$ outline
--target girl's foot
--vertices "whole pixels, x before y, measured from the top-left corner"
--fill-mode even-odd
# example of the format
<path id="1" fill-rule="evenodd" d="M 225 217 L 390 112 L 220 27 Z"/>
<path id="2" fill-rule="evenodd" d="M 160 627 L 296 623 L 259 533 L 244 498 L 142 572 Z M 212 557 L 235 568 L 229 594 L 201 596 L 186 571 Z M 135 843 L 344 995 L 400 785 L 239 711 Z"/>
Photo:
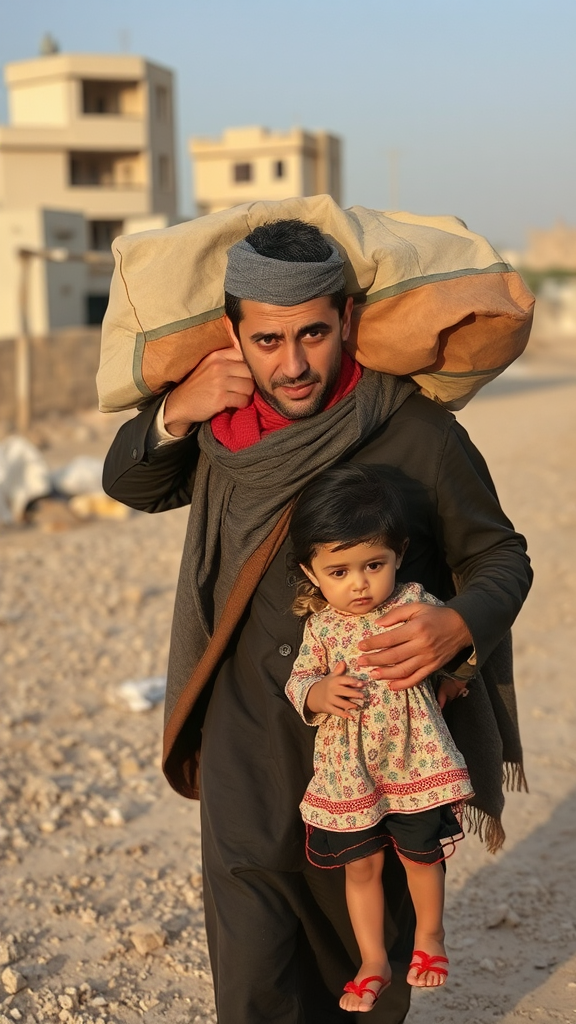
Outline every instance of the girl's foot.
<path id="1" fill-rule="evenodd" d="M 448 973 L 448 963 L 444 943 L 440 940 L 428 936 L 419 938 L 417 934 L 415 944 L 415 948 L 407 978 L 408 984 L 417 987 L 439 987 L 445 983 Z"/>
<path id="2" fill-rule="evenodd" d="M 391 969 L 387 960 L 363 962 L 353 982 L 349 982 L 339 1003 L 340 1008 L 352 1012 L 366 1012 L 370 1011 L 381 994 L 391 983 Z"/>

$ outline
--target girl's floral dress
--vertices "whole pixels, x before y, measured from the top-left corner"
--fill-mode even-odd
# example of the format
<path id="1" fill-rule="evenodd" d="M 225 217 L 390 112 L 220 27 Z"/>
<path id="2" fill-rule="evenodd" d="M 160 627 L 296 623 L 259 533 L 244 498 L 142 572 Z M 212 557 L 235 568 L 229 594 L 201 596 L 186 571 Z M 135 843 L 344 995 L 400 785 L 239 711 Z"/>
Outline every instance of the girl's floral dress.
<path id="1" fill-rule="evenodd" d="M 314 756 L 314 775 L 299 806 L 305 823 L 331 831 L 355 831 L 371 827 L 389 813 L 413 813 L 445 804 L 457 805 L 474 795 L 464 759 L 456 747 L 443 718 L 429 680 L 405 690 L 391 691 L 385 680 L 371 680 L 365 667 L 357 667 L 358 641 L 385 630 L 375 626 L 375 621 L 397 605 L 415 602 L 442 604 L 415 582 L 398 586 L 383 605 L 363 616 L 339 612 L 328 606 L 307 620 L 303 641 L 286 687 L 287 696 L 306 723 L 318 727 Z M 331 671 L 340 660 L 346 662 L 347 674 L 366 681 L 364 704 L 351 720 L 328 714 L 309 715 L 304 708 L 307 693 L 314 682 Z"/>

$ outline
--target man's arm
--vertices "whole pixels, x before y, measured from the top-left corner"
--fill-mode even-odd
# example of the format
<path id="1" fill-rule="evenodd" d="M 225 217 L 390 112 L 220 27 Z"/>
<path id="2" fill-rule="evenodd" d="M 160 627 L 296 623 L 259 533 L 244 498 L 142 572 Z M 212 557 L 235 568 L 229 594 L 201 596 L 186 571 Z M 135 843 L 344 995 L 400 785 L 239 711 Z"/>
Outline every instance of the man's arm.
<path id="1" fill-rule="evenodd" d="M 448 434 L 438 469 L 436 490 L 437 504 L 437 543 L 459 584 L 459 594 L 448 601 L 444 609 L 414 603 L 407 609 L 396 609 L 380 621 L 387 626 L 405 622 L 383 637 L 381 633 L 359 645 L 367 652 L 360 662 L 373 667 L 373 677 L 395 680 L 394 688 L 404 688 L 416 684 L 432 672 L 444 666 L 465 682 L 485 660 L 512 624 L 529 590 L 532 576 L 524 538 L 516 532 L 502 511 L 486 464 L 464 430 L 454 421 Z M 381 653 L 370 653 L 379 646 Z"/>
<path id="2" fill-rule="evenodd" d="M 182 439 L 156 447 L 153 432 L 154 424 L 165 397 L 161 397 L 134 418 L 122 425 L 105 459 L 103 474 L 103 488 L 110 496 L 121 502 L 141 511 L 160 512 L 186 505 L 190 502 L 194 474 L 198 457 L 197 429 Z"/>
<path id="3" fill-rule="evenodd" d="M 231 348 L 214 351 L 204 358 L 190 375 L 167 395 L 159 398 L 136 417 L 122 426 L 115 439 L 105 460 L 103 482 L 105 491 L 119 501 L 141 511 L 158 512 L 180 507 L 190 502 L 198 452 L 196 437 L 198 426 L 226 408 L 244 408 L 250 401 L 254 387 L 251 375 L 239 352 Z M 156 419 L 163 407 L 162 427 L 174 441 L 157 443 Z"/>

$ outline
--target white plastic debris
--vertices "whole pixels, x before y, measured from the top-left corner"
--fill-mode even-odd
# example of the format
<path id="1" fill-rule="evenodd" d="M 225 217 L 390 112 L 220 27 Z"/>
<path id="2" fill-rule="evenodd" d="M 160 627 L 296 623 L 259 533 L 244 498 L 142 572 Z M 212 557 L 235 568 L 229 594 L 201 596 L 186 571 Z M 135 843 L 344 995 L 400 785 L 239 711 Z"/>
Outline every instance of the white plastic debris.
<path id="1" fill-rule="evenodd" d="M 149 710 L 164 699 L 166 690 L 166 677 L 152 677 L 137 681 L 129 680 L 119 686 L 117 692 L 122 701 L 126 703 L 131 711 L 140 712 Z"/>
<path id="2" fill-rule="evenodd" d="M 52 472 L 51 477 L 53 489 L 64 495 L 72 496 L 102 492 L 102 482 L 103 460 L 87 456 L 81 455 L 74 458 L 67 464 Z"/>
<path id="3" fill-rule="evenodd" d="M 21 436 L 13 435 L 0 442 L 0 521 L 6 524 L 22 522 L 27 505 L 36 499 L 50 493 L 51 489 L 50 473 L 46 462 L 37 447 Z"/>

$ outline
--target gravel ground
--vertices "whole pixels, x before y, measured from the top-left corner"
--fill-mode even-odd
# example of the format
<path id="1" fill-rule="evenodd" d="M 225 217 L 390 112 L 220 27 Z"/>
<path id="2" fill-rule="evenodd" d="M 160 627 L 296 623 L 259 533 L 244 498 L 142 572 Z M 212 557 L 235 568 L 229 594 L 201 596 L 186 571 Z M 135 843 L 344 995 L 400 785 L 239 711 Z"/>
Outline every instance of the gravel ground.
<path id="1" fill-rule="evenodd" d="M 0 710 L 0 1021 L 132 1024 L 135 1020 L 208 1023 L 215 1020 L 202 916 L 198 807 L 172 794 L 160 772 L 161 708 L 137 714 L 124 706 L 116 693 L 122 681 L 164 675 L 174 589 L 186 518 L 184 510 L 151 517 L 135 512 L 123 521 L 76 522 L 59 503 L 38 505 L 30 526 L 0 530 L 0 662 L 3 683 Z M 576 1020 L 576 890 L 573 879 L 576 799 L 574 787 L 576 702 L 571 675 L 576 579 L 573 562 L 576 488 L 573 447 L 576 412 L 576 362 L 570 349 L 549 347 L 522 361 L 459 415 L 490 463 L 506 510 L 530 539 L 538 579 L 515 632 L 519 700 L 531 793 L 510 795 L 505 818 L 508 840 L 503 852 L 492 858 L 474 836 L 467 839 L 449 865 L 447 926 L 452 975 L 444 991 L 416 993 L 410 1024 L 473 1024 Z M 92 413 L 36 425 L 33 436 L 53 466 L 76 454 L 102 454 L 119 420 Z"/>

